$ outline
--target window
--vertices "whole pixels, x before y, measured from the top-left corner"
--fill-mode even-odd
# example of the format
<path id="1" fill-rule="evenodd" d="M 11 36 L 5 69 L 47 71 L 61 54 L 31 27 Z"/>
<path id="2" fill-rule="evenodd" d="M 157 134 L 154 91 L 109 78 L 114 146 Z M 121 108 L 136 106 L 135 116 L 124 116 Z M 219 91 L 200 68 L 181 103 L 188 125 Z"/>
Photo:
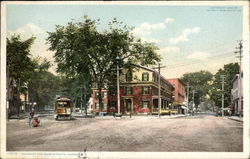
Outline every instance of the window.
<path id="1" fill-rule="evenodd" d="M 149 101 L 142 101 L 142 108 L 148 108 L 149 106 Z"/>
<path id="2" fill-rule="evenodd" d="M 133 90 L 132 87 L 125 87 L 125 94 L 128 95 L 132 95 L 133 94 Z"/>
<path id="3" fill-rule="evenodd" d="M 99 93 L 97 92 L 95 92 L 95 98 L 98 99 L 99 97 Z"/>
<path id="4" fill-rule="evenodd" d="M 99 93 L 100 92 L 95 92 L 95 98 L 98 99 L 100 98 Z M 104 94 L 108 95 L 107 94 L 106 92 L 101 92 L 101 96 L 102 98 L 106 95 Z"/>
<path id="5" fill-rule="evenodd" d="M 142 81 L 148 81 L 149 79 L 149 74 L 144 72 L 143 74 L 142 72 Z"/>
<path id="6" fill-rule="evenodd" d="M 110 101 L 110 107 L 116 107 L 116 101 Z"/>
<path id="7" fill-rule="evenodd" d="M 126 80 L 127 82 L 131 82 L 132 80 L 132 72 L 129 71 L 126 75 Z"/>
<path id="8" fill-rule="evenodd" d="M 149 94 L 149 86 L 145 86 L 143 87 L 142 88 L 142 94 Z"/>
<path id="9" fill-rule="evenodd" d="M 99 109 L 99 103 L 95 103 L 95 108 L 98 109 Z"/>
<path id="10" fill-rule="evenodd" d="M 103 105 L 103 109 L 107 109 L 107 104 L 104 103 Z"/>

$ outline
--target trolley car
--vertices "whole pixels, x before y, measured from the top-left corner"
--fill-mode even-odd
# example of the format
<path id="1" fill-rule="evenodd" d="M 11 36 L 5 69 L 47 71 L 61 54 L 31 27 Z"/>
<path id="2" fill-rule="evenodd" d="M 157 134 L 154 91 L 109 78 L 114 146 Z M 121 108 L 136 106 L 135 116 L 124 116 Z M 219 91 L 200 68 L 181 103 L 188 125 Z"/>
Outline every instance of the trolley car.
<path id="1" fill-rule="evenodd" d="M 72 115 L 72 103 L 70 98 L 63 96 L 59 96 L 61 97 L 57 97 L 55 103 L 55 112 L 54 116 L 55 120 L 62 119 L 60 118 L 67 119 L 71 119 Z"/>

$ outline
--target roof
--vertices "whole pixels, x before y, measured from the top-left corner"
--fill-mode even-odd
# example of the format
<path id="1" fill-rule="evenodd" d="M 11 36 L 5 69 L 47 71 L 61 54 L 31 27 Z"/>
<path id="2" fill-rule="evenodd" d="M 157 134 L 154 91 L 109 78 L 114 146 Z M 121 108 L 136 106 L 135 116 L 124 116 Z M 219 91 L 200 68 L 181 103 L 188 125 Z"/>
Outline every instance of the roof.
<path id="1" fill-rule="evenodd" d="M 238 79 L 239 75 L 240 74 L 235 74 L 235 75 L 232 81 L 233 82 Z M 241 78 L 243 78 L 243 71 L 241 74 Z"/>
<path id="2" fill-rule="evenodd" d="M 169 80 L 177 80 L 185 86 L 187 85 L 179 78 L 172 78 L 170 79 L 166 79 Z"/>
<path id="3" fill-rule="evenodd" d="M 137 64 L 131 64 L 131 65 L 142 68 L 143 69 L 147 70 L 154 73 L 158 74 L 158 72 L 153 69 L 147 67 Z M 162 79 L 164 79 L 166 82 L 167 83 L 173 87 L 174 88 L 170 82 L 164 77 L 161 75 L 160 75 Z"/>

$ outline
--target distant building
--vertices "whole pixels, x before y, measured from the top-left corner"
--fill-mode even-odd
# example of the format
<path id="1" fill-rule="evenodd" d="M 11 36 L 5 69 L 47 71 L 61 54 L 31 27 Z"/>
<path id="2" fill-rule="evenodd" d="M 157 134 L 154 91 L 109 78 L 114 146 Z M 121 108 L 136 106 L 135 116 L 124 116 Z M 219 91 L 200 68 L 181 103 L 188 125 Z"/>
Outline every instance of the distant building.
<path id="1" fill-rule="evenodd" d="M 236 74 L 232 82 L 233 82 L 233 89 L 231 90 L 232 106 L 232 111 L 233 115 L 243 115 L 243 93 L 242 84 L 243 78 L 243 74 L 241 74 L 241 81 L 240 78 L 239 74 Z M 241 98 L 241 103 L 240 101 Z"/>
<path id="2" fill-rule="evenodd" d="M 120 77 L 120 103 L 121 113 L 127 114 L 131 113 L 134 114 L 152 114 L 153 111 L 158 112 L 158 72 L 152 69 L 139 65 L 133 64 L 133 69 L 129 71 L 130 70 L 122 69 L 123 74 Z M 161 75 L 161 109 L 167 109 L 172 102 L 173 101 L 172 96 L 173 86 Z M 117 107 L 117 98 L 116 94 L 109 94 L 109 107 Z"/>
<path id="3" fill-rule="evenodd" d="M 93 111 L 94 112 L 107 112 L 107 103 L 108 105 L 107 91 L 106 89 L 102 89 L 101 94 L 102 99 L 101 104 L 100 106 L 99 103 L 99 90 L 96 88 L 92 88 L 92 99 L 91 104 L 89 110 Z"/>
<path id="4" fill-rule="evenodd" d="M 187 109 L 187 107 L 185 105 L 186 93 L 185 88 L 185 84 L 180 79 L 176 78 L 172 79 L 168 79 L 168 82 L 172 84 L 172 85 L 175 89 L 173 91 L 174 100 L 173 102 L 173 106 L 177 108 L 178 109 L 178 113 L 183 114 L 185 114 Z"/>

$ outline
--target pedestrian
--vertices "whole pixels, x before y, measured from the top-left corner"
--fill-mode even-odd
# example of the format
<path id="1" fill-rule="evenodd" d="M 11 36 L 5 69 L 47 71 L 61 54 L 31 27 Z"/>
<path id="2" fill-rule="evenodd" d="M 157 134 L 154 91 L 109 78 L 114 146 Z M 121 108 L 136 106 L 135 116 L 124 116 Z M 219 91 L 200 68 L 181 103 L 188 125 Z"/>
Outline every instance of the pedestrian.
<path id="1" fill-rule="evenodd" d="M 34 109 L 32 109 L 29 116 L 29 126 L 31 126 L 34 115 Z"/>
<path id="2" fill-rule="evenodd" d="M 38 127 L 40 122 L 40 121 L 38 117 L 34 117 L 34 119 L 32 121 L 32 126 L 34 127 Z"/>
<path id="3" fill-rule="evenodd" d="M 114 106 L 112 110 L 113 110 L 113 116 L 115 119 L 116 108 Z"/>

